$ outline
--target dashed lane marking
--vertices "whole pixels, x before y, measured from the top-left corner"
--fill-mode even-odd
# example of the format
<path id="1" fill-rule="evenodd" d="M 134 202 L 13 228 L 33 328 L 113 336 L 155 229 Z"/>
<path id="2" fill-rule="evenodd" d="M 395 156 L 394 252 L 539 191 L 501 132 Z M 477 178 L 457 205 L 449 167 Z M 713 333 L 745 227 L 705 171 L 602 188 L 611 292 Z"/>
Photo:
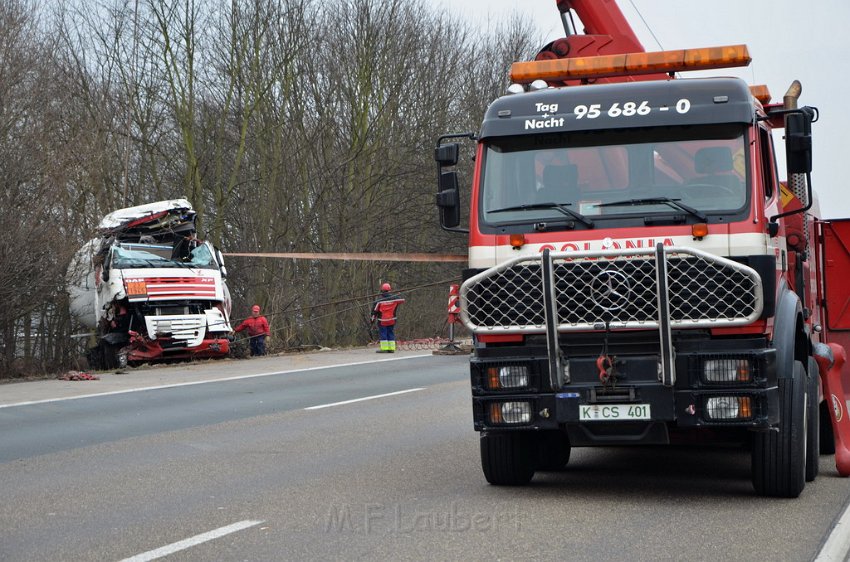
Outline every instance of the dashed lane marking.
<path id="1" fill-rule="evenodd" d="M 130 393 L 212 383 L 246 379 L 326 369 L 357 366 L 361 365 L 435 356 L 430 353 L 426 354 L 382 359 L 342 364 L 337 364 L 263 373 L 243 375 L 222 378 L 145 387 L 67 397 L 29 401 L 7 404 L 0 404 L 0 409 L 13 407 L 48 403 L 79 399 Z"/>
<path id="2" fill-rule="evenodd" d="M 245 520 L 182 540 L 174 543 L 124 559 L 120 562 L 145 562 L 158 559 L 179 551 L 187 549 L 192 547 L 260 524 L 265 521 L 258 520 Z"/>
<path id="3" fill-rule="evenodd" d="M 386 397 L 404 394 L 424 390 L 424 388 L 414 388 L 388 393 L 364 397 L 338 402 L 313 406 L 304 408 L 306 410 L 315 410 L 348 404 L 370 400 Z"/>

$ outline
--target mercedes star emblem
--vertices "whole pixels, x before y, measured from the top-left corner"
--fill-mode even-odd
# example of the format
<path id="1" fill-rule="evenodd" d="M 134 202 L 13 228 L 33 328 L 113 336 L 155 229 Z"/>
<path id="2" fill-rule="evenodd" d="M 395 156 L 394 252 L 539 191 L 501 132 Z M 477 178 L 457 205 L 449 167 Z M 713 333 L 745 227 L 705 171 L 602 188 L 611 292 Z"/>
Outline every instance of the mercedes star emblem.
<path id="1" fill-rule="evenodd" d="M 623 309 L 628 304 L 632 291 L 628 277 L 623 272 L 612 270 L 603 270 L 596 275 L 591 284 L 592 300 L 601 308 L 607 311 L 614 311 Z"/>

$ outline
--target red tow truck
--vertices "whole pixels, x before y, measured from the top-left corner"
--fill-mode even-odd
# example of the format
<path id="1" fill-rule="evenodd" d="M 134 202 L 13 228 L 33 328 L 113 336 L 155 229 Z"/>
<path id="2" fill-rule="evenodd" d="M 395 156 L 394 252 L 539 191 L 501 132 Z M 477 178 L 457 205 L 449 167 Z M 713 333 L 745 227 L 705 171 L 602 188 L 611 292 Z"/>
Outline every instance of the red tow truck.
<path id="1" fill-rule="evenodd" d="M 614 1 L 558 0 L 567 36 L 547 45 L 533 61 L 513 63 L 509 93 L 490 103 L 478 133 L 446 134 L 437 140 L 438 204 L 442 228 L 469 234 L 469 263 L 460 292 L 462 321 L 474 336 L 471 378 L 474 426 L 480 433 L 481 466 L 487 481 L 500 486 L 529 483 L 536 471 L 564 469 L 572 447 L 694 443 L 747 444 L 751 449 L 753 487 L 762 496 L 796 497 L 819 472 L 819 454 L 835 452 L 839 474 L 850 475 L 849 433 L 841 377 L 845 346 L 850 340 L 850 220 L 822 220 L 812 188 L 812 124 L 818 120 L 817 108 L 798 105 L 801 85 L 793 81 L 782 101 L 772 103 L 766 86 L 750 86 L 738 78 L 679 78 L 679 72 L 746 66 L 751 60 L 745 45 L 646 53 Z M 468 228 L 462 228 L 458 164 L 462 138 L 476 141 Z M 784 128 L 788 182 L 780 181 L 772 131 Z M 584 23 L 586 34 L 576 33 L 573 12 Z"/>

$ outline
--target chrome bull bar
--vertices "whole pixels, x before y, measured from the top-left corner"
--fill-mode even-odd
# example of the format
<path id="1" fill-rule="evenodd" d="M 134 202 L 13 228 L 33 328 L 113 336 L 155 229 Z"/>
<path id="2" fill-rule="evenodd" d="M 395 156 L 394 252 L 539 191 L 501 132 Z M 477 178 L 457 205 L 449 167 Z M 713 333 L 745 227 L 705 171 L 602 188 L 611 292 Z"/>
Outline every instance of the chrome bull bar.
<path id="1" fill-rule="evenodd" d="M 659 243 L 655 248 L 572 252 L 555 252 L 546 250 L 540 254 L 513 258 L 468 279 L 460 288 L 461 321 L 473 334 L 546 334 L 551 378 L 556 388 L 563 384 L 562 358 L 557 335 L 570 332 L 633 329 L 659 329 L 662 348 L 660 352 L 664 384 L 671 385 L 675 382 L 674 357 L 671 334 L 672 329 L 733 327 L 750 324 L 761 316 L 764 304 L 761 279 L 754 269 L 732 260 L 692 248 L 668 248 Z"/>

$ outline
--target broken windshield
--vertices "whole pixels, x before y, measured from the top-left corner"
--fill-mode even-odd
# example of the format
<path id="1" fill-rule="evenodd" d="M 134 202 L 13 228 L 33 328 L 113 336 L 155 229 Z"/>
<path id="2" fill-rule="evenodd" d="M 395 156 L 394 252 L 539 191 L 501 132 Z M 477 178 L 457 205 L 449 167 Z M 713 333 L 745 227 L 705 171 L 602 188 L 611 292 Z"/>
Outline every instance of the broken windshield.
<path id="1" fill-rule="evenodd" d="M 642 129 L 606 130 L 495 138 L 487 143 L 481 186 L 480 210 L 485 224 L 532 223 L 559 215 L 559 206 L 567 207 L 594 221 L 611 218 L 669 214 L 678 210 L 687 210 L 687 218 L 692 221 L 745 211 L 748 201 L 748 163 L 746 148 L 745 128 L 740 124 L 704 126 L 653 127 Z"/>
<path id="2" fill-rule="evenodd" d="M 201 244 L 192 250 L 186 260 L 178 259 L 172 259 L 173 246 L 154 244 L 130 244 L 124 243 L 113 247 L 113 267 L 121 269 L 140 268 L 189 268 L 218 269 L 208 244 Z"/>

